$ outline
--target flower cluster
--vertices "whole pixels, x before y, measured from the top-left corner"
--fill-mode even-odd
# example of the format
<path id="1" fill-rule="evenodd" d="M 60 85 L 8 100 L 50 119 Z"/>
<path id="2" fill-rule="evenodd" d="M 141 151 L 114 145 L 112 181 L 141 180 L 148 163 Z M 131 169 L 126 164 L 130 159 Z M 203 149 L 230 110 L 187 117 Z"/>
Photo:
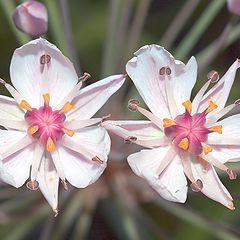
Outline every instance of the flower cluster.
<path id="1" fill-rule="evenodd" d="M 110 140 L 107 130 L 112 132 L 123 138 L 127 142 L 133 142 L 149 149 L 132 154 L 128 158 L 129 165 L 136 174 L 146 179 L 153 188 L 164 198 L 170 201 L 185 202 L 187 194 L 187 177 L 191 183 L 192 191 L 200 191 L 207 196 L 231 209 L 234 209 L 232 197 L 220 181 L 215 171 L 215 167 L 227 173 L 230 179 L 236 179 L 236 173 L 224 165 L 227 161 L 236 161 L 240 156 L 240 114 L 222 119 L 226 114 L 238 105 L 239 101 L 226 107 L 225 105 L 239 65 L 239 60 L 235 61 L 224 76 L 208 91 L 209 85 L 218 80 L 217 72 L 211 72 L 208 80 L 191 101 L 190 96 L 197 77 L 197 61 L 192 57 L 186 65 L 179 61 L 174 59 L 172 55 L 163 48 L 156 45 L 145 46 L 136 52 L 136 56 L 127 63 L 126 70 L 149 109 L 141 108 L 137 100 L 129 100 L 129 110 L 141 112 L 149 120 L 139 121 L 115 121 L 92 117 L 103 105 L 124 83 L 125 75 L 114 75 L 81 89 L 82 82 L 88 78 L 90 74 L 85 74 L 79 79 L 71 62 L 53 45 L 44 39 L 40 38 L 30 42 L 19 48 L 14 52 L 10 67 L 10 75 L 13 86 L 1 80 L 3 84 L 13 97 L 0 96 L 0 125 L 6 129 L 0 129 L 0 178 L 5 182 L 18 188 L 25 183 L 29 189 L 35 190 L 39 188 L 57 215 L 58 211 L 58 188 L 60 180 L 65 190 L 67 190 L 67 182 L 78 188 L 84 188 L 97 180 L 107 166 L 107 160 L 110 149 Z"/>

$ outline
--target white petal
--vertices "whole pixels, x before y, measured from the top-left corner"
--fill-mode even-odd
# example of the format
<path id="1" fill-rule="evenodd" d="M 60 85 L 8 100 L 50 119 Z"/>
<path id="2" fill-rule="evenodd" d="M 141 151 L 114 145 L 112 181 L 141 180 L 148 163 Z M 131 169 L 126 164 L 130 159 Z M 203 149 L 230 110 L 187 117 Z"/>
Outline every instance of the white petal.
<path id="1" fill-rule="evenodd" d="M 208 134 L 208 138 L 207 142 L 208 144 L 217 145 L 240 145 L 240 114 L 236 114 L 238 115 L 234 115 L 215 123 L 214 125 L 222 125 L 222 134 L 214 133 L 212 133 Z"/>
<path id="2" fill-rule="evenodd" d="M 42 94 L 46 91 L 50 93 L 51 101 L 51 106 L 53 107 L 71 91 L 77 83 L 78 79 L 77 75 L 71 62 L 55 46 L 44 39 L 40 38 L 30 42 L 15 50 L 11 61 L 10 70 L 11 80 L 14 86 L 19 92 L 25 100 L 27 100 L 32 107 L 38 107 L 42 100 Z M 51 59 L 49 63 L 44 65 L 40 63 L 40 57 L 45 54 L 49 55 Z M 46 66 L 44 70 L 42 69 Z"/>
<path id="3" fill-rule="evenodd" d="M 227 207 L 231 209 L 233 208 L 232 197 L 224 186 L 219 179 L 214 169 L 211 165 L 207 163 L 205 171 L 204 169 L 200 162 L 194 161 L 192 164 L 192 169 L 195 179 L 199 179 L 202 181 L 203 185 L 202 193 L 204 194 L 215 201 L 219 202 Z"/>
<path id="4" fill-rule="evenodd" d="M 74 186 L 79 188 L 83 188 L 96 181 L 100 176 L 106 167 L 107 156 L 108 156 L 110 149 L 110 140 L 109 136 L 104 128 L 95 127 L 91 127 L 82 129 L 75 134 L 70 140 L 70 138 L 63 140 L 63 146 L 67 147 L 59 147 L 59 155 L 61 160 L 65 175 L 66 179 Z M 94 156 L 98 156 L 104 163 L 99 163 L 91 160 Z M 66 143 L 67 140 L 76 142 L 80 146 L 75 148 L 75 144 L 71 144 Z"/>
<path id="5" fill-rule="evenodd" d="M 9 97 L 0 95 L 0 119 L 2 119 L 18 121 L 24 120 L 24 113 L 18 106 L 18 105 L 14 99 Z"/>
<path id="6" fill-rule="evenodd" d="M 83 119 L 88 119 L 92 117 L 104 104 L 117 90 L 121 87 L 125 80 L 125 76 L 123 75 L 113 75 L 90 85 L 80 90 L 79 96 L 73 99 L 72 103 L 75 105 L 75 108 L 67 114 L 67 120 L 78 119 L 78 120 Z"/>
<path id="7" fill-rule="evenodd" d="M 58 206 L 58 192 L 59 178 L 51 158 L 49 154 L 47 153 L 43 156 L 39 170 L 38 177 L 37 175 L 37 180 L 39 183 L 39 187 L 44 196 L 52 208 L 53 210 L 57 210 Z"/>
<path id="8" fill-rule="evenodd" d="M 226 103 L 236 74 L 236 72 L 240 65 L 238 58 L 231 66 L 225 74 L 218 82 L 215 86 L 210 89 L 203 97 L 201 102 L 200 103 L 199 107 L 198 112 L 204 111 L 207 108 L 209 99 L 215 101 L 218 106 L 218 108 L 210 114 L 213 114 L 223 109 Z"/>
<path id="9" fill-rule="evenodd" d="M 30 167 L 32 163 L 33 157 L 33 146 L 30 146 L 26 148 L 21 150 L 2 160 L 2 168 L 1 179 L 7 183 L 17 188 L 22 186 L 29 177 L 30 171 Z"/>
<path id="10" fill-rule="evenodd" d="M 128 162 L 130 166 L 135 173 L 141 177 L 145 178 L 154 189 L 164 198 L 170 201 L 179 202 L 185 202 L 187 195 L 187 182 L 179 156 L 177 155 L 171 160 L 169 164 L 163 172 L 158 177 L 157 172 L 161 162 L 167 153 L 170 147 L 163 147 L 150 150 L 143 150 L 137 153 L 133 154 L 128 157 Z"/>
<path id="11" fill-rule="evenodd" d="M 0 130 L 0 156 L 3 153 L 9 148 L 13 146 L 20 141 L 26 136 L 26 133 L 18 131 L 12 130 Z"/>
<path id="12" fill-rule="evenodd" d="M 143 99 L 153 113 L 161 118 L 171 118 L 171 109 L 169 109 L 169 104 L 168 93 L 166 90 L 166 84 L 168 80 L 170 85 L 168 89 L 172 91 L 171 94 L 176 99 L 171 99 L 170 103 L 174 102 L 179 105 L 180 111 L 182 108 L 181 103 L 189 99 L 191 92 L 196 80 L 197 70 L 196 60 L 192 57 L 186 66 L 182 62 L 175 60 L 171 54 L 163 48 L 157 45 L 147 45 L 138 50 L 135 54 L 136 56 L 129 61 L 126 66 L 127 73 L 133 81 Z M 171 73 L 168 77 L 160 76 L 159 72 L 162 67 L 170 67 Z"/>
<path id="13" fill-rule="evenodd" d="M 112 132 L 118 136 L 122 137 L 123 139 L 127 139 L 132 136 L 137 138 L 137 140 L 133 142 L 135 143 L 147 147 L 160 146 L 155 144 L 162 142 L 164 135 L 159 129 L 156 125 L 149 121 L 104 121 L 101 125 L 107 129 L 108 131 Z"/>

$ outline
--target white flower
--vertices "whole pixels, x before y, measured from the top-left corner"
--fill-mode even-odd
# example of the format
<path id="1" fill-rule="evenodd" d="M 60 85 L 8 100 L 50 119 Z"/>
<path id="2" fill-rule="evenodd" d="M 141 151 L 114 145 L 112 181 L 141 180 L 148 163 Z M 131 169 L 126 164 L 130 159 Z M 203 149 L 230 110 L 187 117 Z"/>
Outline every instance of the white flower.
<path id="1" fill-rule="evenodd" d="M 197 74 L 197 61 L 192 57 L 186 65 L 179 61 L 174 59 L 172 55 L 163 48 L 156 45 L 152 45 L 143 47 L 135 53 L 136 57 L 132 58 L 127 64 L 126 68 L 128 74 L 131 78 L 150 111 L 141 108 L 136 100 L 129 100 L 129 110 L 138 111 L 147 117 L 151 121 L 107 121 L 102 124 L 105 128 L 124 138 L 126 142 L 132 142 L 150 148 L 150 150 L 143 150 L 128 157 L 128 161 L 131 167 L 136 174 L 148 180 L 149 184 L 164 198 L 170 201 L 185 202 L 187 195 L 187 182 L 185 174 L 190 181 L 192 189 L 201 192 L 210 198 L 221 203 L 230 209 L 234 209 L 231 196 L 227 190 L 220 181 L 215 171 L 215 167 L 227 172 L 231 179 L 236 179 L 236 173 L 223 164 L 229 160 L 240 157 L 240 114 L 219 121 L 224 115 L 237 106 L 238 102 L 225 107 L 226 102 L 240 62 L 237 59 L 217 84 L 207 91 L 208 87 L 219 75 L 215 72 L 211 73 L 210 80 L 206 82 L 191 102 L 190 97 L 192 89 L 195 85 Z"/>
<path id="2" fill-rule="evenodd" d="M 27 183 L 28 188 L 35 190 L 38 186 L 57 215 L 59 177 L 65 189 L 67 189 L 66 180 L 75 187 L 83 188 L 96 181 L 105 169 L 108 155 L 110 150 L 110 140 L 109 136 L 104 128 L 92 125 L 102 122 L 102 118 L 91 118 L 115 91 L 119 90 L 125 79 L 125 75 L 114 75 L 79 90 L 83 81 L 78 82 L 78 77 L 71 62 L 53 45 L 41 38 L 30 42 L 16 50 L 13 55 L 10 68 L 11 80 L 14 88 L 2 80 L 2 82 L 14 98 L 0 96 L 0 124 L 7 130 L 0 130 L 0 155 L 2 159 L 0 175 L 2 180 L 18 188 L 30 177 Z"/>

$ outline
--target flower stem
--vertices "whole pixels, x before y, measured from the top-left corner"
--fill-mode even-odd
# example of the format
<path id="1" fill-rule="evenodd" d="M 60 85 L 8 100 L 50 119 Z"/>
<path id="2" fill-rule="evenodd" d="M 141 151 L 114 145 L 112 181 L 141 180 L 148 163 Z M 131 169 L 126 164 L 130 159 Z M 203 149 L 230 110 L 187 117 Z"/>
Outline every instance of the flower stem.
<path id="1" fill-rule="evenodd" d="M 186 36 L 179 45 L 175 52 L 175 55 L 177 59 L 185 60 L 188 55 L 199 39 L 202 35 L 207 29 L 209 25 L 224 5 L 225 4 L 225 0 L 214 0 L 209 3 L 209 4 L 206 9 L 201 15 L 197 21 L 193 26 Z"/>

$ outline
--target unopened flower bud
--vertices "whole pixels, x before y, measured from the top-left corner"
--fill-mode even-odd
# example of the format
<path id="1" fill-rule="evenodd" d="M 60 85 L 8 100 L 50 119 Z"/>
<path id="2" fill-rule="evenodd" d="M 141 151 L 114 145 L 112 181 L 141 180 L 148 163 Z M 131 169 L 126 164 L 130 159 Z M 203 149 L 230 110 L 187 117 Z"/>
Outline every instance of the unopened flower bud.
<path id="1" fill-rule="evenodd" d="M 240 16 L 240 0 L 227 0 L 227 2 L 228 10 L 232 13 Z"/>
<path id="2" fill-rule="evenodd" d="M 28 0 L 30 1 L 26 1 L 18 6 L 15 10 L 13 14 L 13 21 L 16 27 L 23 32 L 24 32 L 30 35 L 30 36 L 37 37 L 47 32 L 48 28 L 48 15 L 46 7 L 41 3 L 33 0 Z"/>

